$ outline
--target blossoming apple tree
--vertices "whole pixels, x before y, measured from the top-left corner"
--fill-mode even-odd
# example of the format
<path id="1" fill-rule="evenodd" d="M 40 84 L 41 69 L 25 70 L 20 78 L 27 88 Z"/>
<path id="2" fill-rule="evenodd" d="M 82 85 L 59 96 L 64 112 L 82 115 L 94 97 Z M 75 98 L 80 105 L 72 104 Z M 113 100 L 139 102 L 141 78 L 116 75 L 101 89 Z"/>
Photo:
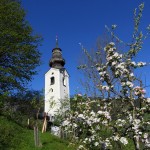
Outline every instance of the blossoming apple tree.
<path id="1" fill-rule="evenodd" d="M 110 42 L 109 44 L 105 46 L 104 51 L 105 55 L 102 56 L 101 53 L 96 53 L 101 57 L 105 57 L 106 61 L 102 62 L 96 62 L 89 55 L 87 50 L 83 46 L 82 48 L 85 53 L 89 58 L 89 60 L 94 64 L 90 67 L 96 68 L 99 78 L 97 87 L 101 94 L 100 98 L 91 99 L 80 95 L 74 96 L 75 105 L 74 109 L 69 112 L 67 117 L 62 126 L 66 132 L 71 133 L 71 139 L 75 142 L 79 143 L 78 149 L 87 149 L 91 150 L 102 149 L 122 149 L 129 146 L 129 144 L 134 145 L 134 149 L 138 150 L 150 147 L 150 136 L 149 132 L 150 128 L 150 122 L 147 118 L 148 114 L 150 111 L 150 99 L 145 97 L 146 92 L 143 86 L 142 81 L 137 78 L 134 74 L 134 70 L 138 68 L 148 65 L 144 62 L 137 62 L 133 61 L 134 58 L 141 49 L 142 48 L 143 40 L 146 39 L 150 32 L 150 26 L 147 27 L 147 32 L 144 36 L 140 30 L 139 32 L 139 25 L 143 9 L 145 4 L 140 4 L 138 13 L 135 9 L 134 16 L 134 27 L 133 38 L 132 43 L 128 44 L 129 50 L 125 53 L 121 54 L 116 47 L 114 42 Z M 107 28 L 113 37 L 118 41 L 123 42 L 114 34 L 114 30 L 117 25 L 113 25 L 111 30 Z M 116 112 L 114 112 L 114 103 L 117 107 Z M 85 65 L 79 67 L 82 69 L 86 67 Z"/>

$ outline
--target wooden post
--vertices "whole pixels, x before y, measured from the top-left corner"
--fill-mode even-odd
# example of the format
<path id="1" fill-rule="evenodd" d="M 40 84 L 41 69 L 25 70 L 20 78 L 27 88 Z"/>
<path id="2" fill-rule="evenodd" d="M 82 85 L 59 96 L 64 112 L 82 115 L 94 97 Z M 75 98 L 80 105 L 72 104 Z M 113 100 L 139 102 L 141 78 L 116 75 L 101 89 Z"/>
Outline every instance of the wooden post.
<path id="1" fill-rule="evenodd" d="M 62 127 L 61 128 L 61 133 L 60 131 L 61 135 L 61 138 L 64 139 L 64 131 Z"/>
<path id="2" fill-rule="evenodd" d="M 28 129 L 30 126 L 30 119 L 28 117 L 27 124 Z"/>
<path id="3" fill-rule="evenodd" d="M 47 126 L 46 113 L 44 113 L 44 118 L 42 130 L 42 134 L 44 132 L 46 132 Z"/>
<path id="4" fill-rule="evenodd" d="M 39 140 L 38 127 L 36 125 L 34 128 L 34 136 L 35 146 L 39 146 Z"/>

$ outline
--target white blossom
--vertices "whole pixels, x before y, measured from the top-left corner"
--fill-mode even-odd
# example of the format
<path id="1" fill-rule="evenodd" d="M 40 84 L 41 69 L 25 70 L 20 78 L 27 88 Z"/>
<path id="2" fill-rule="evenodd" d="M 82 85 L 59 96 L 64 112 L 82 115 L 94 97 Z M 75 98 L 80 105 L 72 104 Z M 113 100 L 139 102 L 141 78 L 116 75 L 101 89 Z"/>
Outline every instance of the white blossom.
<path id="1" fill-rule="evenodd" d="M 102 89 L 108 91 L 109 89 L 109 87 L 107 86 L 102 86 Z"/>
<path id="2" fill-rule="evenodd" d="M 62 124 L 63 126 L 67 126 L 70 122 L 67 120 L 63 121 Z"/>
<path id="3" fill-rule="evenodd" d="M 75 127 L 76 129 L 77 125 L 78 124 L 73 123 L 73 127 Z"/>
<path id="4" fill-rule="evenodd" d="M 119 127 L 123 127 L 121 126 L 125 125 L 126 121 L 121 119 L 118 119 L 116 122 L 116 123 Z"/>
<path id="5" fill-rule="evenodd" d="M 78 117 L 80 118 L 85 119 L 85 118 L 83 114 L 79 114 Z"/>
<path id="6" fill-rule="evenodd" d="M 150 102 L 150 98 L 148 98 L 146 99 L 149 104 Z"/>
<path id="7" fill-rule="evenodd" d="M 112 60 L 112 57 L 111 56 L 106 58 L 108 62 L 109 61 Z"/>
<path id="8" fill-rule="evenodd" d="M 124 144 L 124 145 L 128 144 L 128 140 L 124 137 L 121 137 L 120 140 L 120 142 Z"/>
<path id="9" fill-rule="evenodd" d="M 113 61 L 112 64 L 112 66 L 114 66 L 118 63 L 114 61 Z"/>
<path id="10" fill-rule="evenodd" d="M 129 76 L 134 77 L 134 74 L 132 73 L 129 74 L 131 75 Z"/>
<path id="11" fill-rule="evenodd" d="M 90 114 L 93 116 L 95 116 L 95 112 L 93 111 L 92 110 Z"/>
<path id="12" fill-rule="evenodd" d="M 97 113 L 101 115 L 102 113 L 103 115 L 103 112 L 99 110 Z"/>
<path id="13" fill-rule="evenodd" d="M 97 71 L 100 71 L 101 68 L 99 67 L 97 67 Z"/>
<path id="14" fill-rule="evenodd" d="M 119 140 L 119 136 L 117 135 L 113 137 L 114 141 L 118 141 Z"/>
<path id="15" fill-rule="evenodd" d="M 138 62 L 137 65 L 139 67 L 145 66 L 147 64 L 144 62 Z"/>
<path id="16" fill-rule="evenodd" d="M 110 42 L 109 45 L 114 46 L 116 44 L 114 42 Z"/>
<path id="17" fill-rule="evenodd" d="M 116 57 L 120 56 L 119 55 L 116 51 L 113 56 Z"/>
<path id="18" fill-rule="evenodd" d="M 107 120 L 103 120 L 102 123 L 102 124 L 106 125 L 104 124 L 108 124 L 108 121 Z"/>
<path id="19" fill-rule="evenodd" d="M 134 119 L 134 123 L 136 124 L 140 124 L 141 120 L 139 119 Z"/>
<path id="20" fill-rule="evenodd" d="M 95 142 L 94 145 L 97 146 L 100 144 L 97 142 Z"/>
<path id="21" fill-rule="evenodd" d="M 127 80 L 126 85 L 131 88 L 132 86 L 133 88 L 133 83 L 129 81 L 128 82 Z"/>
<path id="22" fill-rule="evenodd" d="M 79 150 L 84 148 L 83 145 L 79 145 L 78 150 L 79 148 Z"/>
<path id="23" fill-rule="evenodd" d="M 144 137 L 145 139 L 148 138 L 148 133 L 144 133 Z"/>
<path id="24" fill-rule="evenodd" d="M 124 86 L 127 84 L 125 82 L 121 82 L 121 85 Z"/>
<path id="25" fill-rule="evenodd" d="M 136 64 L 133 60 L 133 62 L 131 62 L 131 65 L 136 66 Z"/>

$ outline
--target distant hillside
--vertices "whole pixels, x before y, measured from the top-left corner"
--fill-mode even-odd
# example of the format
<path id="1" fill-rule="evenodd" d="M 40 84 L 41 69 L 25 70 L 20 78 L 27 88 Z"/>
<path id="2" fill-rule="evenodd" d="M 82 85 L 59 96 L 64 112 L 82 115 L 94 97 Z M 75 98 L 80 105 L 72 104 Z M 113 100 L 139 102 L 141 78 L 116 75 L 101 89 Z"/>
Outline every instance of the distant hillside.
<path id="1" fill-rule="evenodd" d="M 33 130 L 30 130 L 23 128 L 12 121 L 8 120 L 6 117 L 2 116 L 0 116 L 0 149 L 3 150 L 41 150 L 75 150 L 75 148 L 68 147 L 68 142 L 67 142 L 56 137 L 47 132 L 48 133 L 40 133 L 40 138 L 42 146 L 39 148 L 35 148 L 34 143 L 34 134 Z"/>

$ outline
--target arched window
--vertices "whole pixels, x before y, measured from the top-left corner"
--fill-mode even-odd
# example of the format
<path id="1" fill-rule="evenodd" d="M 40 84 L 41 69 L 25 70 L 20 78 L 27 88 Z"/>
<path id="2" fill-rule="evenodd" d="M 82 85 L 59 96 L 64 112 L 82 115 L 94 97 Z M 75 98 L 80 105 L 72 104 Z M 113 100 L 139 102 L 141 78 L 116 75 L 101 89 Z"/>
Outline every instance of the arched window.
<path id="1" fill-rule="evenodd" d="M 50 79 L 50 85 L 56 84 L 55 83 L 55 79 L 56 78 L 52 77 Z"/>
<path id="2" fill-rule="evenodd" d="M 64 76 L 63 79 L 63 85 L 66 86 L 66 80 Z"/>
<path id="3" fill-rule="evenodd" d="M 51 87 L 50 92 L 53 92 L 53 89 Z"/>

